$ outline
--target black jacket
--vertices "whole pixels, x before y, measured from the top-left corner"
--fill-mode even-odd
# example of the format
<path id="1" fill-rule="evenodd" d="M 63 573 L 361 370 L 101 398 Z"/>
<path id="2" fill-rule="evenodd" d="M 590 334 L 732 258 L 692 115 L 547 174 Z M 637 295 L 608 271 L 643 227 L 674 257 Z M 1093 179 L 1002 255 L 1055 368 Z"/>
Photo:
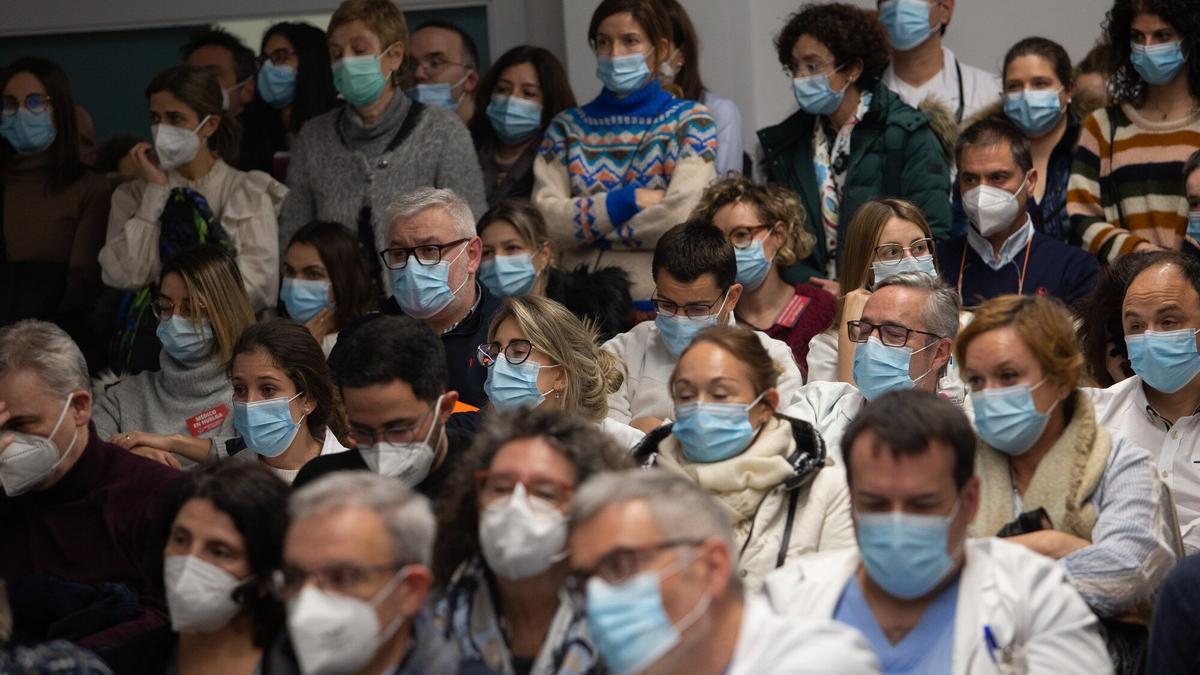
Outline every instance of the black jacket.
<path id="1" fill-rule="evenodd" d="M 581 319 L 590 320 L 597 329 L 600 344 L 630 329 L 633 324 L 633 303 L 628 274 L 623 268 L 607 267 L 591 270 L 584 264 L 571 271 L 551 267 L 548 271 L 546 297 L 560 303 Z"/>
<path id="2" fill-rule="evenodd" d="M 487 402 L 484 386 L 488 370 L 477 360 L 477 347 L 486 342 L 491 320 L 500 307 L 500 299 L 489 292 L 484 284 L 476 282 L 478 297 L 477 306 L 460 324 L 441 336 L 445 349 L 448 368 L 448 390 L 457 391 L 460 401 L 482 409 Z M 384 314 L 395 315 L 404 315 L 394 297 L 388 297 L 382 309 Z"/>

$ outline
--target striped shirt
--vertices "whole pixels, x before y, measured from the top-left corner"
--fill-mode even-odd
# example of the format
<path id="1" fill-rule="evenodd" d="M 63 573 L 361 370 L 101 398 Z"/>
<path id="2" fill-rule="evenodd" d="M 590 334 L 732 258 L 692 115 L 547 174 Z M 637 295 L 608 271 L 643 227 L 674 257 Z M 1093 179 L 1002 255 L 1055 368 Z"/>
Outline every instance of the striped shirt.
<path id="1" fill-rule="evenodd" d="M 1145 241 L 1172 250 L 1180 250 L 1186 230 L 1188 209 L 1184 187 L 1183 166 L 1188 157 L 1200 147 L 1200 111 L 1180 121 L 1152 122 L 1127 104 L 1100 109 L 1084 121 L 1069 183 L 1068 208 L 1074 234 L 1084 248 L 1106 261 L 1113 261 Z"/>

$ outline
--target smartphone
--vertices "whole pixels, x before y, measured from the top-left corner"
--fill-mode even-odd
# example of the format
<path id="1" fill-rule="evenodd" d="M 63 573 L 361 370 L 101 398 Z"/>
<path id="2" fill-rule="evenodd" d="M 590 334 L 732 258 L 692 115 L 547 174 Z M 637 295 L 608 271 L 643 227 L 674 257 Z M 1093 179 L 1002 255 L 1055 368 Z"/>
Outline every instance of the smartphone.
<path id="1" fill-rule="evenodd" d="M 154 166 L 158 167 L 162 166 L 155 150 L 152 146 L 146 153 L 146 157 Z"/>

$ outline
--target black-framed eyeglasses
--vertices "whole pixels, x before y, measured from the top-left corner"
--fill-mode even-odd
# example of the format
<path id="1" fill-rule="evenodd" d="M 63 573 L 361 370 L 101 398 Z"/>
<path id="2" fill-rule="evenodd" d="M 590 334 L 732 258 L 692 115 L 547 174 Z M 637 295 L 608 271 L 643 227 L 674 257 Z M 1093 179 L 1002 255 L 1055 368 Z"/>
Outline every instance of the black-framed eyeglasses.
<path id="1" fill-rule="evenodd" d="M 160 322 L 164 322 L 170 319 L 177 314 L 181 317 L 187 319 L 194 318 L 196 310 L 203 310 L 207 307 L 201 302 L 192 303 L 191 298 L 186 298 L 177 304 L 166 297 L 158 297 L 151 304 L 151 310 L 154 315 Z"/>
<path id="2" fill-rule="evenodd" d="M 470 241 L 470 238 L 462 238 L 445 244 L 430 244 L 414 247 L 396 247 L 385 249 L 379 253 L 386 267 L 393 270 L 404 269 L 410 256 L 415 257 L 418 263 L 423 266 L 434 266 L 441 262 L 445 250 Z"/>
<path id="3" fill-rule="evenodd" d="M 4 95 L 2 98 L 2 112 L 3 116 L 14 116 L 22 106 L 31 112 L 36 113 L 41 113 L 47 110 L 52 99 L 50 96 L 43 94 L 28 94 L 23 101 L 12 95 Z"/>
<path id="4" fill-rule="evenodd" d="M 875 255 L 878 260 L 884 262 L 893 262 L 898 261 L 904 257 L 905 253 L 909 253 L 915 258 L 931 256 L 933 252 L 934 240 L 929 238 L 924 238 L 912 242 L 908 247 L 895 243 L 883 244 L 875 247 Z"/>
<path id="5" fill-rule="evenodd" d="M 740 226 L 731 231 L 727 237 L 733 247 L 737 249 L 746 249 L 753 245 L 758 233 L 764 230 L 769 230 L 775 226 L 772 225 L 760 225 Z"/>
<path id="6" fill-rule="evenodd" d="M 458 66 L 470 70 L 471 66 L 466 63 L 451 61 L 442 57 L 430 57 L 432 58 L 416 60 L 416 69 L 424 68 L 429 75 L 433 76 L 437 76 L 446 68 L 452 66 Z"/>
<path id="7" fill-rule="evenodd" d="M 520 365 L 528 359 L 534 348 L 530 341 L 523 339 L 513 339 L 502 349 L 498 340 L 479 345 L 477 350 L 481 365 L 488 368 L 494 365 L 499 355 L 503 353 L 507 361 L 512 365 Z"/>
<path id="8" fill-rule="evenodd" d="M 276 65 L 284 65 L 290 57 L 296 53 L 294 50 L 284 47 L 256 57 L 257 66 L 261 67 L 265 62 L 269 61 Z"/>
<path id="9" fill-rule="evenodd" d="M 391 427 L 381 430 L 365 429 L 361 427 L 353 427 L 349 430 L 348 435 L 358 448 L 372 447 L 380 439 L 389 444 L 402 445 L 413 442 L 416 432 L 435 409 L 437 405 L 431 405 L 416 423 L 410 426 L 400 427 Z"/>
<path id="10" fill-rule="evenodd" d="M 580 598 L 585 594 L 588 581 L 594 576 L 598 576 L 610 584 L 620 584 L 639 572 L 642 565 L 655 554 L 666 549 L 680 547 L 695 547 L 703 544 L 704 539 L 688 538 L 679 538 L 637 547 L 618 547 L 601 557 L 592 568 L 573 572 L 565 579 L 567 590 Z"/>
<path id="11" fill-rule="evenodd" d="M 672 301 L 657 296 L 652 298 L 651 302 L 657 313 L 666 317 L 672 317 L 680 314 L 689 318 L 700 318 L 712 314 L 714 308 L 724 301 L 725 293 L 723 295 L 710 303 L 694 302 L 681 305 Z"/>
<path id="12" fill-rule="evenodd" d="M 272 574 L 271 583 L 272 592 L 281 600 L 287 600 L 296 596 L 309 580 L 313 578 L 318 588 L 324 591 L 346 595 L 350 595 L 366 581 L 386 572 L 395 573 L 412 564 L 399 561 L 377 565 L 335 564 L 321 569 L 309 571 L 287 564 Z"/>
<path id="13" fill-rule="evenodd" d="M 934 333 L 912 329 L 895 324 L 888 324 L 876 325 L 865 320 L 847 321 L 847 333 L 850 340 L 857 343 L 866 343 L 873 333 L 878 332 L 882 343 L 890 347 L 905 347 L 911 335 L 915 333 L 930 336 L 939 340 L 943 337 Z"/>

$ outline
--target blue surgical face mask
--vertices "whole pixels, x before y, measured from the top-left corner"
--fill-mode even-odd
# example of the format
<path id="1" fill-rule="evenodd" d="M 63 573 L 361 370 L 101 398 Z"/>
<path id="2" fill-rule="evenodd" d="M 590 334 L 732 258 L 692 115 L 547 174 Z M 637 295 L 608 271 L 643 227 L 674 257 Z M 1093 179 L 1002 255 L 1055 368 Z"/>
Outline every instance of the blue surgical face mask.
<path id="1" fill-rule="evenodd" d="M 933 30 L 930 24 L 930 13 L 931 5 L 925 0 L 889 0 L 879 5 L 879 18 L 888 33 L 891 45 L 896 51 L 908 51 L 923 43 L 931 37 Z"/>
<path id="2" fill-rule="evenodd" d="M 858 345 L 855 352 L 853 372 L 859 390 L 867 400 L 873 400 L 891 391 L 912 390 L 919 381 L 932 372 L 932 367 L 915 380 L 910 377 L 911 356 L 936 346 L 940 342 L 936 340 L 915 352 L 911 347 L 890 347 L 874 336 L 870 336 L 867 342 Z"/>
<path id="3" fill-rule="evenodd" d="M 39 112 L 33 112 L 22 106 L 14 114 L 0 118 L 0 134 L 13 148 L 19 155 L 30 155 L 38 153 L 50 147 L 55 139 L 56 132 L 49 108 Z"/>
<path id="4" fill-rule="evenodd" d="M 619 584 L 612 584 L 595 575 L 587 583 L 586 611 L 589 631 L 604 664 L 616 675 L 630 675 L 644 671 L 681 643 L 683 633 L 705 613 L 711 600 L 707 595 L 701 597 L 696 606 L 675 625 L 664 609 L 660 582 L 681 571 L 682 565 L 671 570 L 658 571 L 650 570 L 636 574 Z"/>
<path id="5" fill-rule="evenodd" d="M 282 109 L 292 104 L 297 84 L 297 73 L 294 67 L 287 65 L 277 65 L 267 59 L 260 68 L 256 78 L 257 90 L 265 103 L 276 109 Z"/>
<path id="6" fill-rule="evenodd" d="M 259 455 L 265 457 L 277 457 L 285 452 L 297 435 L 305 416 L 293 423 L 290 402 L 302 394 L 288 398 L 282 397 L 250 403 L 234 401 L 233 406 L 233 425 L 245 442 L 247 447 Z"/>
<path id="7" fill-rule="evenodd" d="M 439 313 L 452 303 L 457 293 L 470 279 L 469 274 L 457 288 L 451 289 L 448 282 L 451 266 L 463 253 L 468 246 L 463 245 L 461 251 L 451 260 L 442 260 L 431 266 L 420 265 L 412 256 L 403 269 L 392 271 L 394 296 L 398 304 L 405 314 L 417 319 L 427 319 Z"/>
<path id="8" fill-rule="evenodd" d="M 532 257 L 528 252 L 515 255 L 509 256 L 495 255 L 492 260 L 482 261 L 479 270 L 479 279 L 494 294 L 502 298 L 526 295 L 533 287 L 539 275 L 532 263 Z"/>
<path id="9" fill-rule="evenodd" d="M 932 255 L 917 257 L 907 255 L 893 262 L 875 261 L 872 265 L 874 277 L 874 284 L 878 284 L 889 277 L 904 273 L 923 273 L 932 278 L 938 278 Z"/>
<path id="10" fill-rule="evenodd" d="M 677 359 L 692 341 L 695 336 L 707 328 L 717 325 L 718 318 L 724 307 L 728 296 L 727 291 L 717 312 L 701 317 L 689 317 L 681 315 L 669 316 L 658 314 L 655 319 L 655 326 L 663 339 L 670 354 Z"/>
<path id="11" fill-rule="evenodd" d="M 972 393 L 972 404 L 974 409 L 976 430 L 980 438 L 991 447 L 1006 454 L 1016 456 L 1027 452 L 1040 438 L 1048 423 L 1051 412 L 1058 403 L 1045 413 L 1038 413 L 1032 392 L 1044 384 L 1044 379 L 1035 385 L 1022 384 L 1004 388 L 984 390 Z"/>
<path id="12" fill-rule="evenodd" d="M 177 361 L 188 366 L 195 366 L 211 358 L 215 341 L 213 329 L 208 319 L 201 319 L 197 321 L 179 316 L 174 314 L 170 319 L 159 323 L 156 333 L 166 353 Z"/>
<path id="13" fill-rule="evenodd" d="M 766 257 L 762 240 L 755 240 L 748 248 L 735 248 L 735 254 L 737 265 L 737 273 L 736 280 L 749 291 L 754 291 L 762 285 L 771 269 L 772 265 L 770 260 Z"/>
<path id="14" fill-rule="evenodd" d="M 608 90 L 618 95 L 626 95 L 641 88 L 651 77 L 651 72 L 646 61 L 648 54 L 635 53 L 614 57 L 597 57 L 597 66 L 596 75 Z"/>
<path id="15" fill-rule="evenodd" d="M 1189 211 L 1188 218 L 1187 235 L 1200 242 L 1200 209 Z"/>
<path id="16" fill-rule="evenodd" d="M 329 305 L 330 283 L 324 280 L 307 280 L 295 278 L 284 278 L 280 293 L 280 299 L 283 303 L 290 318 L 302 324 L 308 322 Z"/>
<path id="17" fill-rule="evenodd" d="M 1062 115 L 1063 109 L 1060 98 L 1060 90 L 1028 90 L 1021 92 L 1016 92 L 1006 95 L 1003 109 L 1007 117 L 1029 138 L 1038 138 L 1048 133 L 1056 126 Z"/>
<path id="18" fill-rule="evenodd" d="M 793 91 L 796 101 L 801 109 L 808 114 L 816 116 L 827 116 L 835 112 L 843 100 L 846 88 L 839 91 L 833 90 L 829 82 L 828 74 L 823 73 L 817 75 L 793 78 Z"/>
<path id="19" fill-rule="evenodd" d="M 749 422 L 749 412 L 763 397 L 765 392 L 748 404 L 693 402 L 675 406 L 676 421 L 672 425 L 671 432 L 681 444 L 684 456 L 692 462 L 708 463 L 726 460 L 743 452 L 750 444 L 756 433 Z"/>
<path id="20" fill-rule="evenodd" d="M 1162 85 L 1172 81 L 1186 62 L 1182 49 L 1182 40 L 1150 46 L 1132 44 L 1131 62 L 1135 69 L 1145 82 L 1152 85 Z"/>
<path id="21" fill-rule="evenodd" d="M 407 90 L 407 94 L 413 99 L 426 105 L 446 108 L 452 110 L 456 109 L 465 93 L 461 92 L 458 98 L 453 97 L 453 89 L 461 85 L 469 76 L 469 71 L 455 83 L 428 83 L 418 84 L 414 87 Z"/>
<path id="22" fill-rule="evenodd" d="M 530 138 L 541 127 L 542 107 L 540 103 L 515 96 L 494 95 L 485 111 L 498 137 L 505 143 L 518 144 Z"/>
<path id="23" fill-rule="evenodd" d="M 549 392 L 540 392 L 537 380 L 542 368 L 556 368 L 560 366 L 543 366 L 528 360 L 520 364 L 511 364 L 502 352 L 489 370 L 484 387 L 485 392 L 494 408 L 501 413 L 508 412 L 523 407 L 535 408 L 541 404 Z"/>
<path id="24" fill-rule="evenodd" d="M 382 72 L 380 55 L 365 55 L 361 56 L 346 56 L 332 63 L 334 86 L 345 100 L 355 107 L 365 107 L 379 99 L 387 84 L 387 78 Z"/>
<path id="25" fill-rule="evenodd" d="M 862 561 L 869 577 L 892 597 L 907 600 L 916 599 L 929 593 L 950 574 L 954 567 L 957 550 L 953 556 L 947 552 L 950 525 L 960 507 L 957 502 L 948 516 L 917 515 L 900 512 L 878 513 L 856 513 L 857 533 Z"/>
<path id="26" fill-rule="evenodd" d="M 1167 394 L 1175 393 L 1192 381 L 1200 371 L 1200 354 L 1197 350 L 1196 336 L 1198 331 L 1191 328 L 1165 332 L 1148 331 L 1139 335 L 1126 336 L 1127 350 L 1133 370 L 1144 382 L 1157 391 Z"/>

